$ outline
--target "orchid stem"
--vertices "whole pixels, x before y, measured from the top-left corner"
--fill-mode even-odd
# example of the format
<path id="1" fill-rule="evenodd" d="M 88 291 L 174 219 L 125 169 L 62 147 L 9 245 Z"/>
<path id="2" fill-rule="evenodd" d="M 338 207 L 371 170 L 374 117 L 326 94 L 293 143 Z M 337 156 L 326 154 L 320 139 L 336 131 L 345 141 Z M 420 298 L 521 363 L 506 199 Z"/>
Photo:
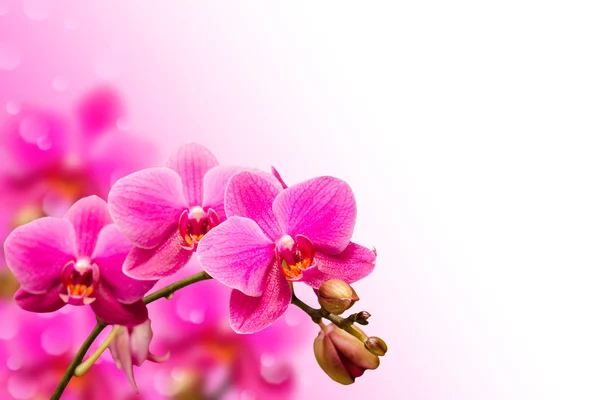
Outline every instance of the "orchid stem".
<path id="1" fill-rule="evenodd" d="M 98 349 L 84 362 L 77 366 L 74 372 L 74 376 L 80 377 L 84 375 L 98 359 L 101 355 L 109 346 L 116 336 L 120 329 L 124 329 L 122 327 L 117 325 L 113 325 L 113 329 L 106 339 Z"/>
<path id="2" fill-rule="evenodd" d="M 50 400 L 59 400 L 71 379 L 78 365 L 82 362 L 83 358 L 94 341 L 107 325 L 107 324 L 99 320 L 98 322 L 75 356 L 68 367 L 51 397 Z"/>
<path id="3" fill-rule="evenodd" d="M 105 322 L 98 320 L 98 322 L 73 359 L 62 377 L 57 387 L 49 400 L 59 400 L 71 379 L 75 374 L 75 371 L 80 364 L 91 346 L 101 332 L 109 325 Z M 161 298 L 167 298 L 173 295 L 176 291 L 195 283 L 213 278 L 205 272 L 201 272 L 183 279 L 161 289 L 143 298 L 144 303 L 149 304 Z M 104 350 L 94 353 L 95 361 L 106 348 L 102 349 Z M 86 370 L 89 369 L 90 364 Z"/>
<path id="4" fill-rule="evenodd" d="M 293 294 L 291 303 L 298 307 L 311 317 L 313 321 L 321 326 L 323 318 L 327 319 L 340 328 L 353 335 L 364 343 L 367 337 L 364 333 L 356 329 L 351 322 L 340 316 L 328 313 L 321 309 L 316 309 L 309 306 Z"/>
<path id="5" fill-rule="evenodd" d="M 199 273 L 195 274 L 176 282 L 161 289 L 149 295 L 144 298 L 144 303 L 149 304 L 161 298 L 166 298 L 172 295 L 173 293 L 194 283 L 206 280 L 213 279 L 208 273 L 204 272 Z"/>

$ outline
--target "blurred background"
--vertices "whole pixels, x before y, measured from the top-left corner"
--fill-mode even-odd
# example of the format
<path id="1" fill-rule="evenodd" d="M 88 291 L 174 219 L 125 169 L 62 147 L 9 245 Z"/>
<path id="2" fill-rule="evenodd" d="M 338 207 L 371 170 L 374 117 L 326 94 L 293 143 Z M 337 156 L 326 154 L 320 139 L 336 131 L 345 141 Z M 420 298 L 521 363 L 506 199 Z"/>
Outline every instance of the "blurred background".
<path id="1" fill-rule="evenodd" d="M 171 361 L 134 370 L 143 398 L 188 399 L 222 397 L 236 399 L 330 398 L 417 399 L 599 399 L 600 353 L 599 293 L 600 193 L 599 185 L 600 33 L 598 4 L 590 1 L 418 2 L 368 4 L 348 1 L 229 4 L 225 2 L 144 0 L 82 2 L 74 0 L 0 0 L 0 188 L 0 235 L 4 236 L 15 226 L 43 215 L 60 215 L 75 199 L 93 192 L 103 196 L 116 178 L 142 167 L 162 164 L 169 151 L 189 139 L 209 147 L 221 163 L 267 168 L 274 164 L 289 184 L 320 175 L 334 175 L 351 183 L 360 209 L 353 241 L 378 248 L 376 272 L 354 286 L 362 300 L 355 306 L 373 313 L 367 333 L 384 337 L 390 348 L 378 371 L 369 371 L 348 388 L 335 384 L 317 367 L 311 347 L 318 328 L 294 310 L 270 329 L 256 336 L 234 336 L 226 324 L 227 291 L 208 283 L 184 290 L 171 301 L 156 302 L 150 310 L 156 337 L 150 348 L 159 356 L 171 349 Z M 94 323 L 91 315 L 78 309 L 41 317 L 20 311 L 9 301 L 15 286 L 6 270 L 1 268 L 0 399 L 46 399 L 72 355 Z M 73 382 L 64 398 L 135 398 L 123 376 L 106 357 L 86 377 Z"/>

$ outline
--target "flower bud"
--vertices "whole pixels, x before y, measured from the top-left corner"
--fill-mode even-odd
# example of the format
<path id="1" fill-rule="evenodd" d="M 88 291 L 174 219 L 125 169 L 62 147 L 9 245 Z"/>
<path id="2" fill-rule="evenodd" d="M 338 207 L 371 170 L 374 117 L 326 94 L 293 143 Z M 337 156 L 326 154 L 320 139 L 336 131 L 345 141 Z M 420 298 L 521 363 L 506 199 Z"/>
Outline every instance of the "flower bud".
<path id="1" fill-rule="evenodd" d="M 113 341 L 109 344 L 109 349 L 118 369 L 124 370 L 131 385 L 137 393 L 137 386 L 133 374 L 133 366 L 141 366 L 142 363 L 147 360 L 158 363 L 163 362 L 169 359 L 169 352 L 164 356 L 156 356 L 149 351 L 149 347 L 153 334 L 150 324 L 150 320 L 145 321 L 147 322 L 131 327 L 114 325 L 113 329 L 117 329 L 116 335 Z"/>
<path id="2" fill-rule="evenodd" d="M 361 341 L 347 332 L 331 324 L 321 330 L 314 343 L 314 351 L 318 364 L 331 379 L 341 384 L 348 385 L 354 383 L 355 378 L 362 376 L 367 369 L 376 369 L 379 365 L 379 358 L 367 350 Z"/>
<path id="3" fill-rule="evenodd" d="M 365 348 L 373 354 L 377 356 L 384 356 L 388 350 L 387 345 L 384 340 L 378 337 L 372 336 L 367 339 L 364 344 Z"/>
<path id="4" fill-rule="evenodd" d="M 368 319 L 369 319 L 371 315 L 369 312 L 365 311 L 358 312 L 360 313 L 355 314 L 354 321 L 355 322 L 361 325 L 368 325 Z"/>
<path id="5" fill-rule="evenodd" d="M 318 299 L 320 304 L 324 309 L 332 314 L 339 315 L 353 306 L 354 303 L 359 300 L 359 298 L 353 288 L 343 280 L 333 279 L 322 284 L 318 291 Z"/>

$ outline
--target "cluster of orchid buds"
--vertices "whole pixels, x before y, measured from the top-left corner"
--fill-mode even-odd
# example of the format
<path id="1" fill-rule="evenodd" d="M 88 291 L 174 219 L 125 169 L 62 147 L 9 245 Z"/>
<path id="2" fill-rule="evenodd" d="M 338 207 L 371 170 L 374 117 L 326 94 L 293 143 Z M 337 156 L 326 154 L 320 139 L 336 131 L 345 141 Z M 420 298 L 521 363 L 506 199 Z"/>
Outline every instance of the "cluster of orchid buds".
<path id="1" fill-rule="evenodd" d="M 353 324 L 367 325 L 371 314 L 366 311 L 355 313 L 345 318 L 338 317 L 352 307 L 359 298 L 353 288 L 343 280 L 333 279 L 322 284 L 317 293 L 321 310 L 307 310 L 315 321 L 322 327 L 314 343 L 315 356 L 319 365 L 331 379 L 342 384 L 351 384 L 368 369 L 376 369 L 379 365 L 379 357 L 384 356 L 387 351 L 387 344 L 380 338 L 374 336 L 370 337 Z M 321 317 L 330 319 L 333 324 L 325 325 L 320 321 Z"/>
<path id="2" fill-rule="evenodd" d="M 336 382 L 349 385 L 366 370 L 377 368 L 388 347 L 382 339 L 368 336 L 355 325 L 367 325 L 370 314 L 364 311 L 341 317 L 359 298 L 350 285 L 371 273 L 375 267 L 376 251 L 350 241 L 356 221 L 356 203 L 350 186 L 342 180 L 327 176 L 315 178 L 288 187 L 275 168 L 270 172 L 240 167 L 220 165 L 210 151 L 198 144 L 188 142 L 172 154 L 165 167 L 148 168 L 123 177 L 114 184 L 106 201 L 96 196 L 85 197 L 74 204 L 63 217 L 44 217 L 16 228 L 6 240 L 4 245 L 6 262 L 21 285 L 14 298 L 22 309 L 34 312 L 53 312 L 67 305 L 90 306 L 98 318 L 98 324 L 67 370 L 53 397 L 58 399 L 72 376 L 85 374 L 104 349 L 109 348 L 118 367 L 124 369 L 134 389 L 133 365 L 139 366 L 146 360 L 161 362 L 169 356 L 156 356 L 148 350 L 153 336 L 146 304 L 162 298 L 170 298 L 180 288 L 208 279 L 213 279 L 232 289 L 229 308 L 231 329 L 240 334 L 256 333 L 269 326 L 284 315 L 291 303 L 306 312 L 321 329 L 313 345 L 318 364 Z M 180 271 L 196 255 L 203 271 L 147 295 L 157 282 Z M 302 282 L 316 291 L 321 309 L 314 309 L 296 297 L 293 285 Z M 99 333 L 108 325 L 113 325 L 113 330 L 99 350 L 83 362 L 86 352 Z"/>

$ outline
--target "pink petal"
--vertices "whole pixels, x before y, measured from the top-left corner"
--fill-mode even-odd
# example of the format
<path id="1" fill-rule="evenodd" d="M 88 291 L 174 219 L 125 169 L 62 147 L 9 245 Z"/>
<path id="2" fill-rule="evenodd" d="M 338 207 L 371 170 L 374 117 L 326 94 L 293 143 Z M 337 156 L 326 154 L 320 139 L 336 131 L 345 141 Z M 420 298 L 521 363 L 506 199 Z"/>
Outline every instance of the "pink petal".
<path id="1" fill-rule="evenodd" d="M 14 297 L 15 301 L 19 307 L 27 311 L 39 313 L 46 313 L 55 311 L 63 307 L 66 303 L 61 299 L 59 295 L 62 285 L 59 281 L 45 293 L 41 294 L 33 294 L 21 289 L 16 292 Z"/>
<path id="2" fill-rule="evenodd" d="M 109 194 L 108 199 L 109 210 L 115 224 L 134 245 L 144 248 L 151 248 L 161 244 L 177 225 L 180 215 L 187 206 L 183 192 L 181 177 L 168 168 L 160 168 L 151 168 L 134 173 L 123 178 L 116 182 Z"/>
<path id="3" fill-rule="evenodd" d="M 186 143 L 178 149 L 172 154 L 167 162 L 167 166 L 177 172 L 181 177 L 184 189 L 185 197 L 191 207 L 202 205 L 203 185 L 204 175 L 212 168 L 218 165 L 217 160 L 211 152 L 203 146 L 195 143 Z"/>
<path id="4" fill-rule="evenodd" d="M 92 261 L 96 263 L 100 271 L 100 279 L 109 287 L 116 298 L 120 303 L 130 304 L 140 299 L 155 285 L 156 281 L 143 281 L 135 280 L 127 276 L 123 272 L 123 265 L 132 247 L 131 243 L 120 233 L 115 225 L 111 224 L 103 228 L 99 235 L 98 242 L 95 250 L 92 256 Z"/>
<path id="5" fill-rule="evenodd" d="M 153 336 L 153 333 L 151 329 L 151 323 L 149 319 L 147 321 L 132 328 L 130 335 L 130 341 L 131 357 L 134 365 L 139 366 L 148 359 L 149 351 L 149 346 Z"/>
<path id="6" fill-rule="evenodd" d="M 184 243 L 177 229 L 169 235 L 165 241 L 158 246 L 152 249 L 145 249 L 134 247 L 126 258 L 123 269 L 126 275 L 132 278 L 140 280 L 157 280 L 173 274 L 178 271 L 186 265 L 192 257 L 193 251 L 182 247 Z"/>
<path id="7" fill-rule="evenodd" d="M 340 279 L 350 283 L 355 282 L 369 275 L 375 267 L 376 253 L 372 250 L 351 242 L 348 246 L 342 253 L 332 256 L 317 252 L 315 255 L 314 267 L 304 271 L 302 281 L 314 288 L 319 288 L 321 284 L 331 279 Z"/>
<path id="8" fill-rule="evenodd" d="M 230 178 L 235 174 L 243 169 L 242 167 L 232 166 L 220 166 L 215 167 L 208 171 L 204 177 L 203 190 L 203 208 L 206 209 L 211 208 L 217 212 L 221 221 L 227 220 L 224 208 L 224 204 L 225 190 Z"/>
<path id="9" fill-rule="evenodd" d="M 243 171 L 238 173 L 231 178 L 227 187 L 225 201 L 225 210 L 228 217 L 235 216 L 245 217 L 254 220 L 267 236 L 274 241 L 282 236 L 282 232 L 273 212 L 273 202 L 279 193 L 282 191 L 281 186 L 275 184 L 271 181 L 255 173 Z"/>
<path id="10" fill-rule="evenodd" d="M 27 291 L 36 294 L 44 293 L 53 286 L 60 277 L 64 265 L 75 259 L 75 245 L 76 241 L 74 227 L 66 219 L 51 217 L 44 217 L 17 228 L 9 235 L 4 244 L 5 257 L 7 264 L 21 285 Z"/>
<path id="11" fill-rule="evenodd" d="M 259 297 L 250 297 L 237 290 L 232 291 L 230 303 L 230 322 L 234 331 L 238 333 L 248 334 L 257 332 L 267 327 L 273 323 L 283 315 L 287 309 L 291 301 L 292 293 L 289 282 L 287 281 L 277 268 L 272 265 L 266 277 L 267 284 L 264 293 Z"/>
<path id="12" fill-rule="evenodd" d="M 280 174 L 274 166 L 271 167 L 271 172 L 274 177 L 278 180 L 283 189 L 289 188 L 288 187 L 286 183 L 285 183 Z"/>
<path id="13" fill-rule="evenodd" d="M 258 225 L 250 219 L 239 217 L 232 217 L 207 233 L 198 245 L 198 258 L 203 269 L 215 279 L 227 286 L 241 291 L 247 295 L 260 296 L 264 291 L 267 284 L 265 278 L 268 268 L 273 268 L 274 258 L 274 243 L 266 237 Z"/>
<path id="14" fill-rule="evenodd" d="M 235 166 L 217 166 L 208 171 L 204 177 L 203 208 L 207 209 L 212 208 L 217 212 L 222 222 L 226 219 L 224 205 L 225 191 L 231 177 L 241 171 L 247 171 L 261 176 L 261 177 L 270 181 L 281 190 L 281 185 L 275 176 L 263 171 Z"/>
<path id="15" fill-rule="evenodd" d="M 329 254 L 338 254 L 346 248 L 352 235 L 356 219 L 356 203 L 350 186 L 344 181 L 331 177 L 318 177 L 293 186 L 283 191 L 274 201 L 273 210 L 283 231 L 293 237 L 298 234 L 306 235 L 313 243 L 316 249 Z"/>
<path id="16" fill-rule="evenodd" d="M 113 327 L 113 329 L 120 329 L 112 343 L 111 343 L 109 348 L 112 356 L 118 369 L 124 370 L 130 384 L 136 393 L 138 389 L 133 373 L 133 364 L 130 346 L 130 335 L 127 328 L 123 327 Z"/>
<path id="17" fill-rule="evenodd" d="M 148 318 L 148 314 L 146 306 L 142 300 L 136 302 L 131 304 L 123 304 L 118 302 L 111 290 L 101 282 L 94 292 L 96 299 L 91 305 L 92 309 L 101 320 L 109 324 L 115 324 L 129 326 L 133 326 L 145 322 Z"/>
<path id="18" fill-rule="evenodd" d="M 77 255 L 80 257 L 90 257 L 94 249 L 100 230 L 105 226 L 112 223 L 106 202 L 97 196 L 90 196 L 79 200 L 67 211 L 64 218 L 71 222 L 75 228 L 77 248 Z"/>

